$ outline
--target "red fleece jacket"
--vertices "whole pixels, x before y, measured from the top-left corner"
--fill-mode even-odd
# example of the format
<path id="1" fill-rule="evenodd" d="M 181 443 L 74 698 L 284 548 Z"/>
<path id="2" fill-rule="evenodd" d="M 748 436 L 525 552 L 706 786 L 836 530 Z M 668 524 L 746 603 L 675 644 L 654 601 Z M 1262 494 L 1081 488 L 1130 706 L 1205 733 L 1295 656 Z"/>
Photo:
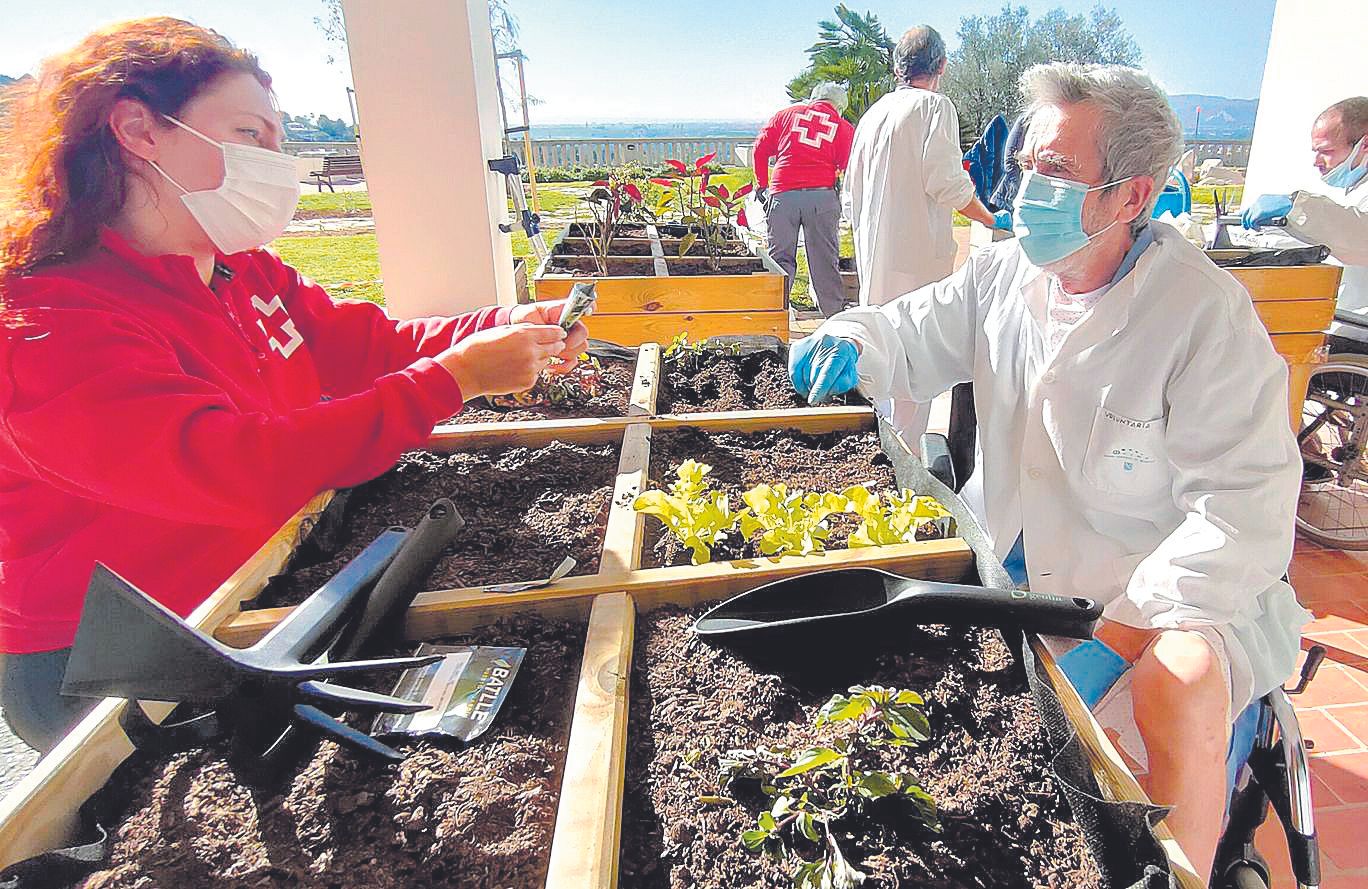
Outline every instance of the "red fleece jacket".
<path id="1" fill-rule="evenodd" d="M 98 559 L 181 615 L 187 615 L 316 493 L 369 480 L 389 468 L 405 450 L 421 446 L 436 423 L 462 408 L 459 385 L 432 357 L 466 335 L 508 321 L 506 310 L 490 308 L 455 317 L 394 322 L 372 303 L 332 300 L 321 288 L 263 249 L 220 258 L 211 286 L 203 284 L 189 256 L 144 256 L 108 229 L 90 256 L 10 281 L 1 295 L 5 311 L 0 318 L 0 653 L 40 652 L 71 644 L 94 562 Z"/>
<path id="2" fill-rule="evenodd" d="M 774 193 L 798 189 L 834 187 L 837 173 L 847 168 L 853 144 L 854 126 L 843 118 L 829 101 L 799 102 L 778 112 L 762 127 L 753 150 L 752 164 L 757 188 L 768 188 Z M 775 160 L 772 178 L 768 167 L 771 159 Z"/>

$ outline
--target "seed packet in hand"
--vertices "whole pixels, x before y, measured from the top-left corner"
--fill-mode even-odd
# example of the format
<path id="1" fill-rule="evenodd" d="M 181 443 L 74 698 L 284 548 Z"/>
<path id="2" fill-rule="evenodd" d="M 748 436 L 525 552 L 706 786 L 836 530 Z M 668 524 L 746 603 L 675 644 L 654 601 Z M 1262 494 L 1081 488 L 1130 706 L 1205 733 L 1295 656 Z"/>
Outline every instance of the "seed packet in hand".
<path id="1" fill-rule="evenodd" d="M 597 298 L 595 282 L 578 282 L 573 285 L 571 293 L 563 310 L 559 324 L 564 330 L 569 331 L 578 320 L 590 313 Z"/>

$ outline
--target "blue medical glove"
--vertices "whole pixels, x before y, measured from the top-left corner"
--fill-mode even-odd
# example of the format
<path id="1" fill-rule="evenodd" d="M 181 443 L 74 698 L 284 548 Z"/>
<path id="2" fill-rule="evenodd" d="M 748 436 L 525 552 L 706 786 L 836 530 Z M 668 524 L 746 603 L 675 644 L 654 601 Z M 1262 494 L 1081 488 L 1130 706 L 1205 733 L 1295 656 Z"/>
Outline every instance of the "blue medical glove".
<path id="1" fill-rule="evenodd" d="M 1265 225 L 1274 219 L 1280 217 L 1285 217 L 1292 211 L 1293 203 L 1291 196 L 1271 194 L 1259 196 L 1245 211 L 1242 218 L 1242 224 L 1245 229 L 1255 229 Z"/>
<path id="2" fill-rule="evenodd" d="M 1057 660 L 1058 665 L 1078 692 L 1082 701 L 1091 710 L 1132 665 L 1103 642 L 1093 639 L 1081 643 L 1062 655 Z"/>
<path id="3" fill-rule="evenodd" d="M 834 395 L 842 394 L 854 388 L 858 383 L 857 367 L 859 355 L 857 347 L 852 341 L 827 334 L 817 333 L 795 342 L 790 348 L 789 371 L 795 389 L 813 405 L 824 402 Z"/>
<path id="4" fill-rule="evenodd" d="M 997 229 L 1010 232 L 1013 230 L 1013 213 L 1009 210 L 1002 210 L 994 213 L 994 228 Z"/>

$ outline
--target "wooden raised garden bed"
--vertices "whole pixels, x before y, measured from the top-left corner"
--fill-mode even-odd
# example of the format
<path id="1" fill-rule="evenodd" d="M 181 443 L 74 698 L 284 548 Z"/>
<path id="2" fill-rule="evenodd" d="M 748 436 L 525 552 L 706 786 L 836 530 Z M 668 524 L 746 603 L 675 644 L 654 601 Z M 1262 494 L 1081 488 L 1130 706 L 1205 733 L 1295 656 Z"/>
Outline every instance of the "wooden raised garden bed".
<path id="1" fill-rule="evenodd" d="M 553 411 L 541 407 L 498 414 L 474 405 L 434 430 L 434 447 L 478 446 L 509 442 L 506 426 L 515 420 L 518 428 L 538 441 L 602 441 L 604 435 L 616 434 L 642 419 L 669 415 L 724 414 L 749 429 L 772 422 L 776 413 L 795 410 L 840 418 L 871 413 L 869 408 L 856 394 L 839 397 L 833 405 L 810 407 L 797 395 L 788 377 L 786 345 L 773 337 L 713 337 L 700 348 L 690 348 L 665 356 L 669 350 L 650 342 L 639 346 L 629 402 L 623 415 L 588 416 L 576 406 Z"/>
<path id="2" fill-rule="evenodd" d="M 364 861 L 338 848 L 325 868 L 298 846 L 269 846 L 262 854 L 277 875 L 323 868 L 315 878 L 338 885 L 383 885 L 386 862 L 398 862 L 397 874 L 437 885 L 468 885 L 448 869 L 475 862 L 504 885 L 553 887 L 786 885 L 773 865 L 736 847 L 733 828 L 755 813 L 745 802 L 689 803 L 690 794 L 712 796 L 706 775 L 723 744 L 798 743 L 813 708 L 846 683 L 881 681 L 911 685 L 928 694 L 930 718 L 947 733 L 920 754 L 928 788 L 942 797 L 955 829 L 936 837 L 884 824 L 871 851 L 916 848 L 922 864 L 904 862 L 888 872 L 878 860 L 856 862 L 873 872 L 912 876 L 933 867 L 961 875 L 973 871 L 970 840 L 982 846 L 1000 841 L 974 832 L 975 820 L 1004 806 L 1023 806 L 1008 830 L 1025 845 L 1012 854 L 1062 856 L 1035 862 L 1042 880 L 1085 872 L 1072 829 L 1055 828 L 1059 796 L 1041 779 L 1038 734 L 1018 680 L 1009 678 L 1010 655 L 995 634 L 923 631 L 917 641 L 925 656 L 898 655 L 817 677 L 760 671 L 722 651 L 686 641 L 679 631 L 699 606 L 772 579 L 851 565 L 873 565 L 925 579 L 963 580 L 974 572 L 974 553 L 958 538 L 776 558 L 757 557 L 644 569 L 656 552 L 651 521 L 630 507 L 637 496 L 701 441 L 709 442 L 718 480 L 742 486 L 761 476 L 758 460 L 723 460 L 728 450 L 764 443 L 779 457 L 771 479 L 824 484 L 848 473 L 881 487 L 889 481 L 886 461 L 871 444 L 875 420 L 864 408 L 649 417 L 622 430 L 594 420 L 498 424 L 497 429 L 449 428 L 431 441 L 432 452 L 453 454 L 479 447 L 533 454 L 553 443 L 608 446 L 620 453 L 598 570 L 533 591 L 495 594 L 473 584 L 419 594 L 404 625 L 412 641 L 476 634 L 478 639 L 532 638 L 550 626 L 566 640 L 585 630 L 582 655 L 542 661 L 566 676 L 581 661 L 567 739 L 555 725 L 535 737 L 512 709 L 482 741 L 560 750 L 523 799 L 497 794 L 486 800 L 461 795 L 461 777 L 498 783 L 492 772 L 421 743 L 417 784 L 402 765 L 394 776 L 326 752 L 304 769 L 295 787 L 327 797 L 298 808 L 298 797 L 285 806 L 302 830 L 329 828 L 360 844 L 387 837 Z M 0 866 L 72 840 L 72 812 L 102 787 L 131 749 L 116 721 L 124 703 L 108 699 L 0 805 Z M 249 645 L 282 618 L 284 608 L 237 611 L 278 572 L 328 498 L 320 497 L 294 519 L 192 617 L 193 623 L 231 645 Z M 1140 789 L 1042 646 L 1030 642 L 1079 733 L 1106 798 L 1142 801 Z M 175 783 L 169 775 L 138 799 L 159 801 L 144 812 L 175 820 L 196 799 L 196 814 L 235 785 Z M 484 858 L 456 809 L 485 804 L 465 814 L 522 818 L 515 854 Z M 993 751 L 1035 776 L 1015 785 L 981 756 L 957 753 L 959 735 L 948 734 L 964 721 L 1002 729 Z M 570 694 L 540 685 L 524 700 L 532 707 L 569 706 Z M 1185 880 L 1181 850 L 1163 839 L 1176 871 Z M 1011 855 L 976 873 L 1004 874 Z M 282 849 L 304 854 L 304 862 L 276 860 Z M 987 789 L 951 787 L 956 774 Z M 538 813 L 555 801 L 554 829 Z M 820 453 L 819 467 L 802 461 L 804 449 Z M 552 830 L 549 848 L 532 849 L 546 829 Z M 248 882 L 268 872 L 249 869 L 237 875 Z M 696 821 L 679 828 L 682 805 Z M 196 872 L 168 871 L 186 881 Z"/>
<path id="3" fill-rule="evenodd" d="M 591 336 L 628 346 L 648 342 L 667 343 L 683 331 L 698 339 L 718 334 L 766 334 L 788 340 L 788 305 L 784 290 L 784 273 L 763 250 L 752 250 L 740 235 L 727 239 L 727 254 L 721 258 L 721 272 L 711 270 L 699 244 L 683 257 L 678 256 L 679 238 L 686 233 L 683 226 L 642 226 L 639 231 L 625 225 L 620 227 L 608 260 L 608 275 L 599 275 L 593 256 L 584 255 L 582 223 L 562 230 L 533 278 L 537 300 L 563 299 L 576 281 L 596 280 L 599 301 L 587 323 Z"/>

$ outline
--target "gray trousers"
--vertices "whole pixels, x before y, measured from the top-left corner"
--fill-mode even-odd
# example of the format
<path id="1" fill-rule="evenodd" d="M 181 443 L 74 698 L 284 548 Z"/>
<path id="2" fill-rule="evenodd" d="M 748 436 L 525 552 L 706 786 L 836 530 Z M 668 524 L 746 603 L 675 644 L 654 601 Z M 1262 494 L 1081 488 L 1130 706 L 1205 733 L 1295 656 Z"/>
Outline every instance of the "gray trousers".
<path id="1" fill-rule="evenodd" d="M 806 251 L 811 292 L 823 316 L 830 317 L 843 309 L 844 287 L 839 270 L 839 237 L 840 199 L 835 188 L 813 188 L 783 191 L 772 196 L 766 216 L 769 234 L 769 247 L 772 258 L 786 272 L 786 295 L 796 275 L 799 232 L 801 227 Z"/>

